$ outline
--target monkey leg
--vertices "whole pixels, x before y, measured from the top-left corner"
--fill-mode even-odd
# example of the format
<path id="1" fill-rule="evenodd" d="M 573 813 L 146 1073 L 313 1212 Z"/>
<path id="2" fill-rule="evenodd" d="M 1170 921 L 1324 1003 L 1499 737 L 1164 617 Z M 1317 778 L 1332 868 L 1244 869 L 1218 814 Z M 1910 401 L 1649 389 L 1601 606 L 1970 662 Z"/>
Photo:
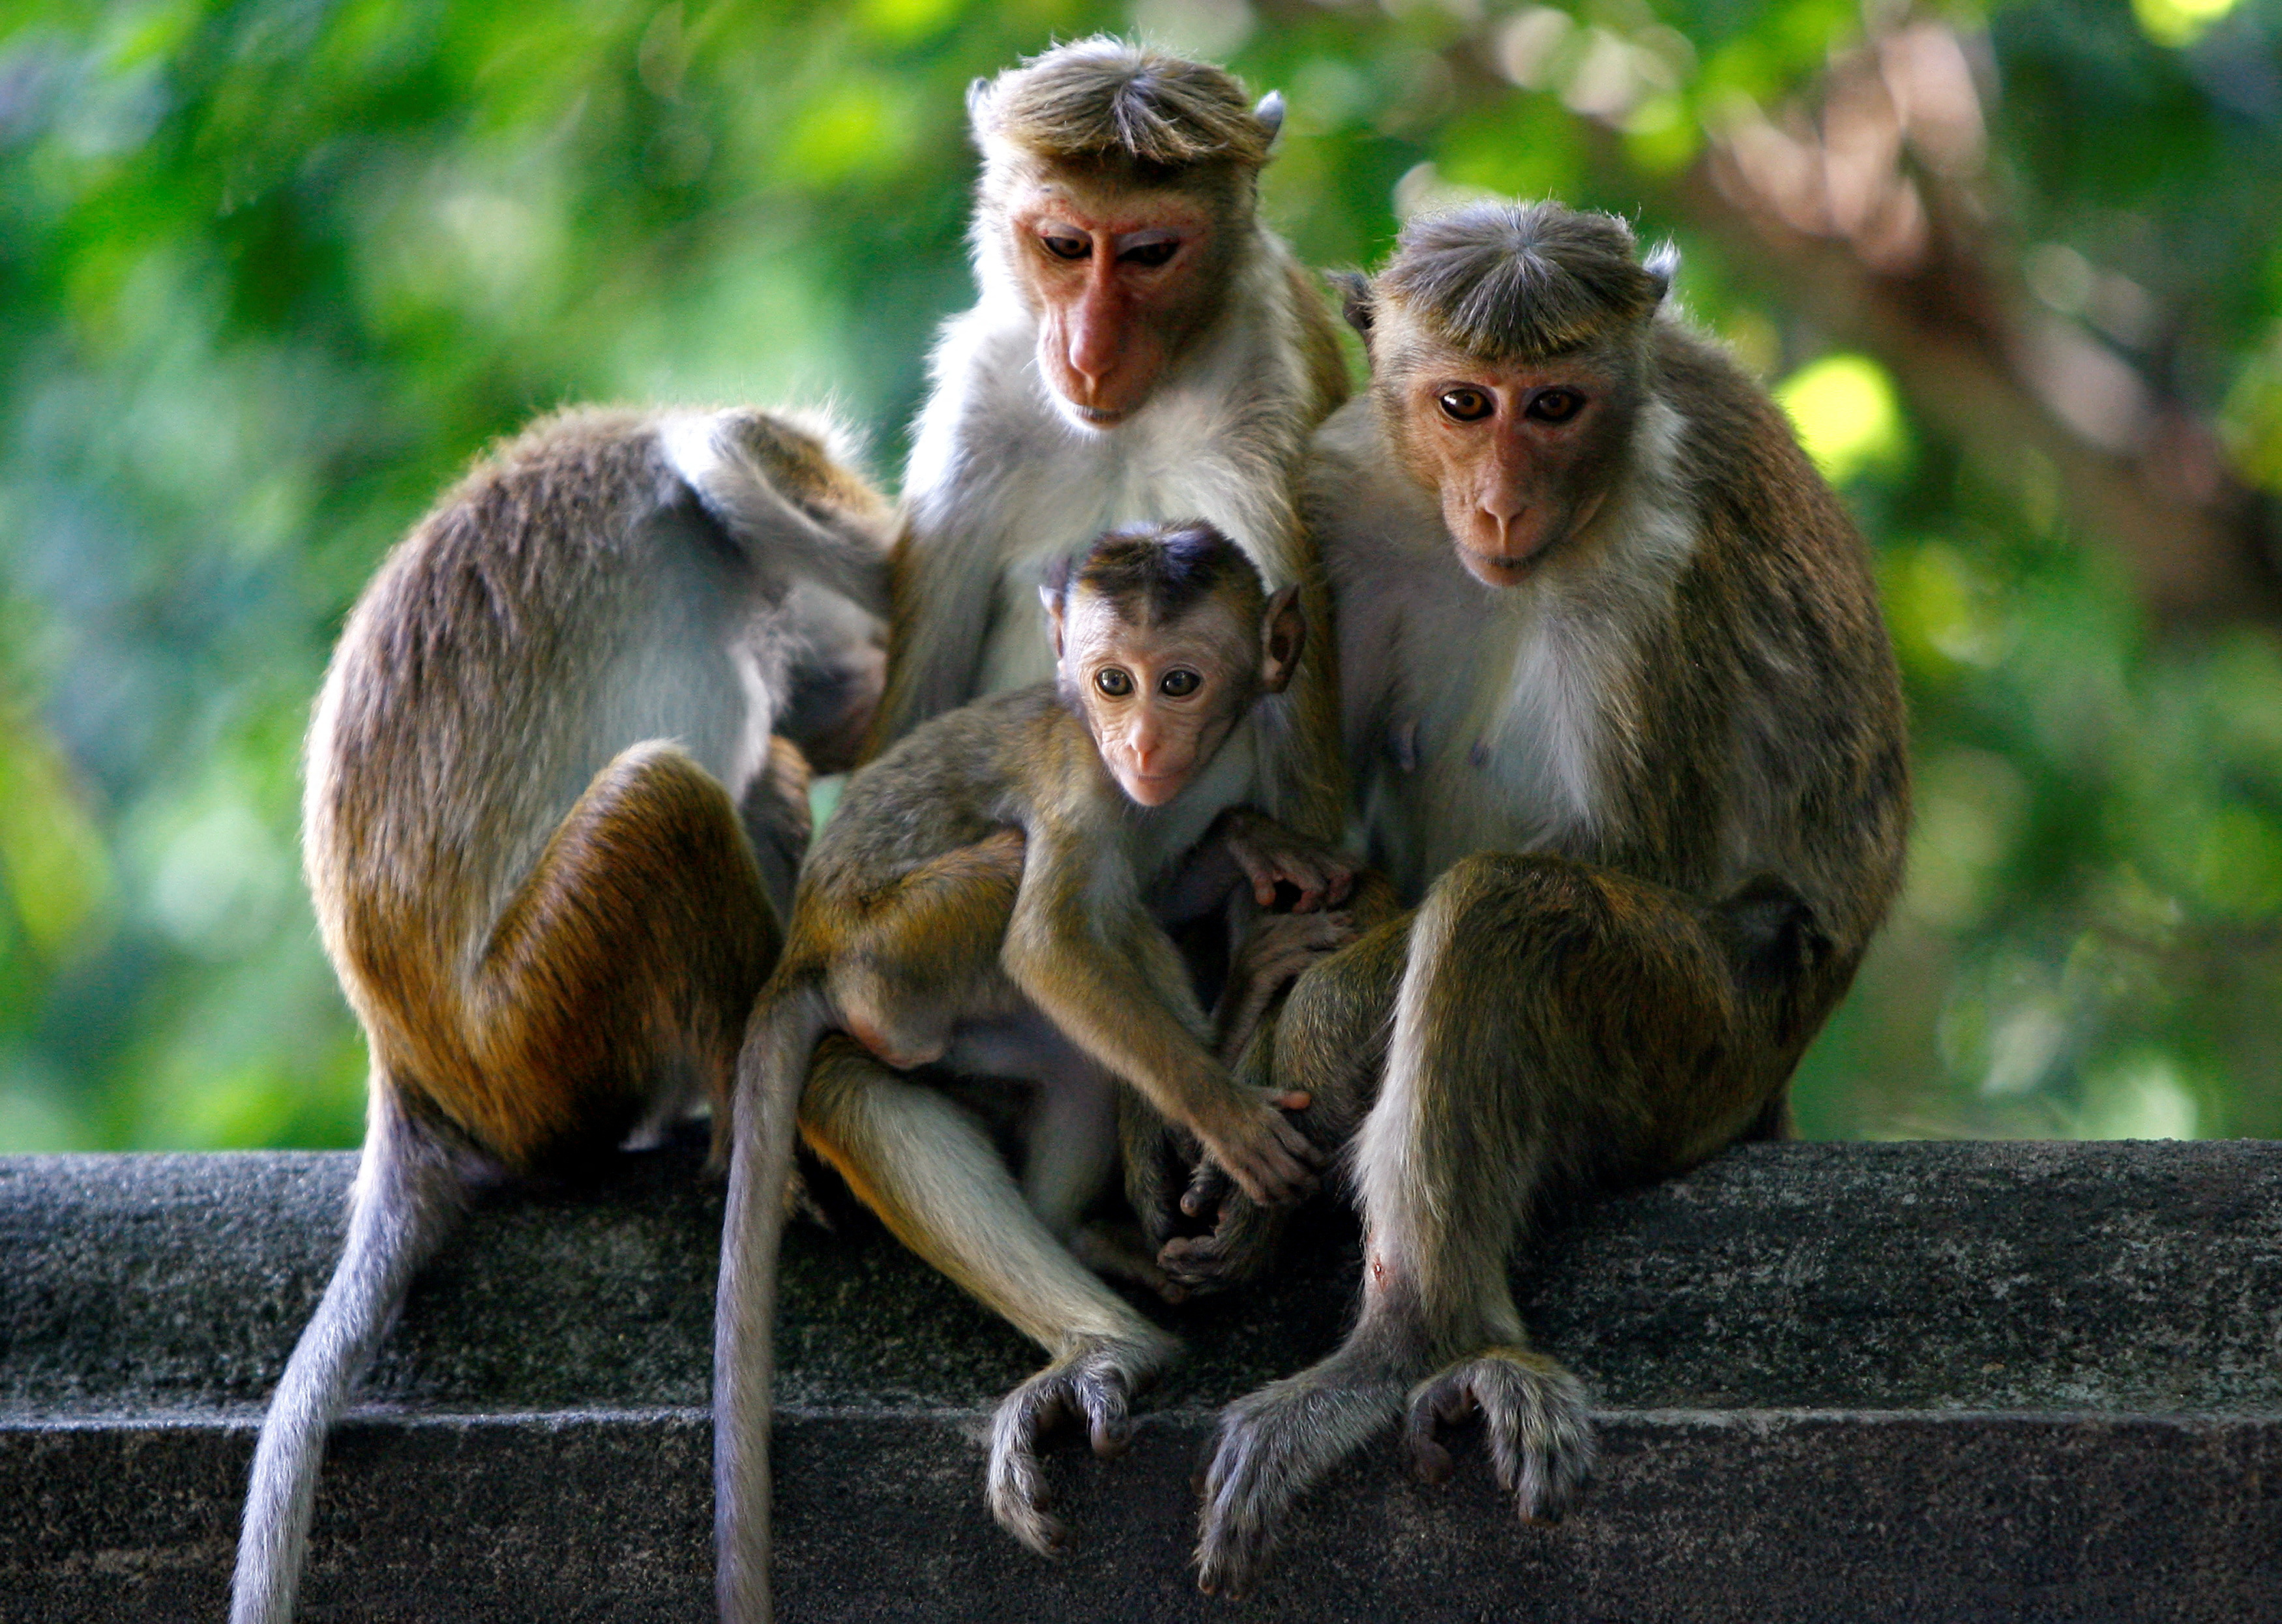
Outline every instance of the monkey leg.
<path id="1" fill-rule="evenodd" d="M 1236 1069 L 1246 1083 L 1308 1092 L 1312 1103 L 1294 1119 L 1327 1155 L 1346 1144 L 1369 1107 L 1382 1068 L 1398 988 L 1407 959 L 1411 915 L 1396 910 L 1382 881 L 1355 899 L 1364 933 L 1350 945 L 1313 965 L 1300 975 L 1272 1023 L 1249 1048 Z M 1171 1282 L 1191 1293 L 1216 1292 L 1259 1277 L 1270 1263 L 1289 1220 L 1289 1212 L 1253 1202 L 1209 1162 L 1199 1166 L 1179 1205 L 1190 1218 L 1215 1214 L 1214 1228 L 1200 1235 L 1174 1235 L 1161 1243 L 1158 1260 Z"/>
<path id="2" fill-rule="evenodd" d="M 1455 865 L 1430 894 L 1412 925 L 1379 1093 L 1356 1138 L 1353 1163 L 1365 1222 L 1366 1265 L 1361 1317 L 1341 1348 L 1310 1370 L 1254 1395 L 1224 1410 L 1207 1482 L 1198 1557 L 1204 1588 L 1241 1590 L 1262 1567 L 1292 1498 L 1407 1408 L 1411 1459 L 1430 1480 L 1448 1471 L 1440 1427 L 1479 1414 L 1499 1474 L 1526 1519 L 1553 1519 L 1567 1506 L 1591 1466 L 1591 1431 L 1581 1387 L 1555 1363 L 1530 1348 L 1507 1283 L 1507 1257 L 1522 1226 L 1548 1191 L 1568 1181 L 1668 1174 L 1735 1137 L 1764 1104 L 1764 1075 L 1737 1021 L 1727 962 L 1698 910 L 1672 891 L 1555 859 L 1483 855 Z"/>
<path id="3" fill-rule="evenodd" d="M 1129 1440 L 1129 1401 L 1176 1356 L 1178 1343 L 1144 1318 L 1077 1261 L 1033 1211 L 988 1138 L 970 1116 L 938 1091 L 908 1082 L 843 1038 L 828 1038 L 819 1049 L 800 1107 L 802 1132 L 905 1245 L 1047 1350 L 1052 1362 L 1001 1402 L 992 1422 L 985 1498 L 1000 1526 L 1033 1550 L 1049 1555 L 1067 1542 L 1067 1530 L 1052 1514 L 1039 1455 L 1040 1440 L 1060 1421 L 1083 1425 L 1097 1455 L 1121 1453 Z"/>
<path id="4" fill-rule="evenodd" d="M 717 1147 L 722 1145 L 731 1077 L 747 1014 L 780 945 L 779 928 L 751 849 L 723 787 L 671 742 L 652 741 L 625 750 L 602 770 L 564 819 L 495 927 L 472 982 L 465 1039 L 473 1059 L 454 1063 L 431 1045 L 400 1072 L 471 1138 L 518 1171 L 556 1154 L 652 1141 L 705 1093 L 715 1102 Z"/>

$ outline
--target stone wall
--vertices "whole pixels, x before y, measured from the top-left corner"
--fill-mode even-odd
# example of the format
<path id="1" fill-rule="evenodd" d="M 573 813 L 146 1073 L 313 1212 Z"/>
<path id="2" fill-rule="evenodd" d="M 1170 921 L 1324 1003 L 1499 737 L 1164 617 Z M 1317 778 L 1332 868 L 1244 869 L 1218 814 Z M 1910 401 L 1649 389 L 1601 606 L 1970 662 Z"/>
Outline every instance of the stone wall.
<path id="1" fill-rule="evenodd" d="M 789 1236 L 780 1340 L 777 1585 L 784 1620 L 1210 1620 L 2282 1619 L 2282 1144 L 1791 1146 L 1743 1147 L 1678 1182 L 1588 1205 L 1552 1226 L 1516 1275 L 1534 1334 L 1591 1383 L 1603 1425 L 1603 1465 L 1579 1512 L 1554 1529 L 1519 1526 L 1477 1457 L 1439 1489 L 1405 1478 L 1390 1437 L 1307 1503 L 1280 1569 L 1243 1605 L 1199 1597 L 1187 1573 L 1194 1467 L 1218 1404 L 1325 1351 L 1339 1337 L 1354 1291 L 1353 1232 L 1326 1213 L 1284 1278 L 1259 1293 L 1162 1312 L 1191 1356 L 1145 1403 L 1132 1452 L 1101 1464 L 1074 1445 L 1051 1464 L 1078 1543 L 1059 1564 L 1035 1559 L 995 1529 L 981 1506 L 979 1430 L 994 1398 L 1036 1366 L 1034 1352 L 858 1216 Z M 625 1161 L 596 1188 L 495 1192 L 419 1286 L 327 1462 L 303 1613 L 307 1620 L 693 1620 L 710 1616 L 710 1317 L 721 1195 L 686 1146 Z M 0 1158 L 0 1620 L 219 1619 L 259 1409 L 334 1259 L 349 1155 Z"/>

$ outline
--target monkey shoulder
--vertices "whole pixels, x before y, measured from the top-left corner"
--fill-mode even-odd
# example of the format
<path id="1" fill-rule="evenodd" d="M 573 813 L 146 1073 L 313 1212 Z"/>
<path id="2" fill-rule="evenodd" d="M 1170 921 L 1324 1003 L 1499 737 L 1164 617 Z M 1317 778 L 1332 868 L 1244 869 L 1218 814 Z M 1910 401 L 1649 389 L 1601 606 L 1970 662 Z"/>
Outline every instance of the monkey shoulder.
<path id="1" fill-rule="evenodd" d="M 983 698 L 927 720 L 850 777 L 837 808 L 812 843 L 810 866 L 819 874 L 887 876 L 1011 827 L 1028 828 L 1035 818 L 1036 781 L 1040 753 L 1067 750 L 1065 722 L 1071 720 L 1049 685 L 1034 685 Z"/>

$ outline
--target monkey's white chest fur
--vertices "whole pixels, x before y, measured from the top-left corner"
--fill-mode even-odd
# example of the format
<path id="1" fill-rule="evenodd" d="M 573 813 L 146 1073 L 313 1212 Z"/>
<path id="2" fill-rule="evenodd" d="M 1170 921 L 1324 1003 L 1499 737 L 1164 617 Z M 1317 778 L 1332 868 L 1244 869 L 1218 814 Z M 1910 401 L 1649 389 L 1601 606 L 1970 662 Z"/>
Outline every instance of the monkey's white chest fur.
<path id="1" fill-rule="evenodd" d="M 1048 568 L 1118 525 L 1207 519 L 1229 535 L 1260 565 L 1270 592 L 1295 579 L 1283 468 L 1288 447 L 1261 442 L 1257 395 L 1285 379 L 1238 324 L 1166 380 L 1133 416 L 1111 431 L 1081 427 L 1055 405 L 1036 371 L 1035 320 L 1021 310 L 988 300 L 949 326 L 934 363 L 940 386 L 921 420 L 904 492 L 917 527 L 944 544 L 993 558 L 997 574 L 974 695 L 995 693 L 1052 677 L 1054 664 L 1037 591 Z"/>
<path id="2" fill-rule="evenodd" d="M 1696 524 L 1665 478 L 1682 423 L 1661 404 L 1644 416 L 1639 467 L 1624 497 L 1597 521 L 1594 563 L 1579 569 L 1551 557 L 1539 574 L 1517 587 L 1485 588 L 1456 564 L 1438 510 L 1425 498 L 1395 507 L 1411 518 L 1398 535 L 1329 537 L 1335 577 L 1403 580 L 1401 591 L 1341 602 L 1343 668 L 1354 680 L 1346 696 L 1371 852 L 1412 897 L 1452 864 L 1474 851 L 1586 851 L 1605 830 L 1612 780 L 1627 770 L 1642 723 L 1637 705 L 1637 639 L 1668 610 L 1673 583 L 1696 543 Z"/>

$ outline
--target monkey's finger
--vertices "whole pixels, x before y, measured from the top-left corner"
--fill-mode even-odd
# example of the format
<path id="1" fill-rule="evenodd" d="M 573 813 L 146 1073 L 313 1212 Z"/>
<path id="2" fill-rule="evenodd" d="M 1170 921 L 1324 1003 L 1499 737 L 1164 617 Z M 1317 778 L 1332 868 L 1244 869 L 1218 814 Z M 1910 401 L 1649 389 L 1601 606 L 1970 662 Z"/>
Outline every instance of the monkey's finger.
<path id="1" fill-rule="evenodd" d="M 1308 1109 L 1312 1102 L 1312 1096 L 1307 1091 L 1293 1089 L 1282 1092 L 1272 1096 L 1270 1102 L 1278 1108 L 1286 1111 L 1300 1111 Z"/>
<path id="2" fill-rule="evenodd" d="M 1408 1414 L 1405 1434 L 1407 1449 L 1416 1475 L 1428 1485 L 1439 1485 L 1448 1480 L 1455 1472 L 1455 1460 L 1451 1453 L 1434 1435 L 1435 1418 L 1426 1405 L 1414 1405 Z"/>
<path id="3" fill-rule="evenodd" d="M 1225 1170 L 1215 1162 L 1207 1160 L 1198 1165 L 1179 1204 L 1184 1214 L 1192 1219 L 1219 1209 L 1232 1187 L 1232 1182 Z"/>
<path id="4" fill-rule="evenodd" d="M 1089 1377 L 1078 1379 L 1078 1397 L 1087 1413 L 1091 1445 L 1097 1457 L 1114 1458 L 1129 1449 L 1133 1436 L 1123 1389 L 1120 1384 Z"/>

